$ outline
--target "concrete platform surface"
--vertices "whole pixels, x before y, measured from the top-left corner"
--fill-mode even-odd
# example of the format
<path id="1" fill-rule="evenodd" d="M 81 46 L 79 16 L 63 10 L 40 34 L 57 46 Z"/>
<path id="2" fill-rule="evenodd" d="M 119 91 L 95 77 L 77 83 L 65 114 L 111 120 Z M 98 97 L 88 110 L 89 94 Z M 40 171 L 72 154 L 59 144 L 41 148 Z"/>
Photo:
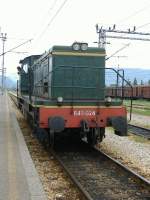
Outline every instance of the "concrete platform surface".
<path id="1" fill-rule="evenodd" d="M 0 200 L 46 200 L 46 196 L 44 192 L 43 188 L 36 170 L 26 145 L 15 115 L 11 107 L 10 99 L 7 93 L 3 95 L 0 94 Z"/>

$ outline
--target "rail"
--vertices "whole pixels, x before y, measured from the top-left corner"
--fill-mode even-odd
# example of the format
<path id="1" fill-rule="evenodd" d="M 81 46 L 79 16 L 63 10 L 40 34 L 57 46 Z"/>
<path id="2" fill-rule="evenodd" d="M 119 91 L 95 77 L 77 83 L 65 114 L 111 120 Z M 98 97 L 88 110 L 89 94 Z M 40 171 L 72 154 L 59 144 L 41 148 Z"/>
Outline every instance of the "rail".
<path id="1" fill-rule="evenodd" d="M 150 139 L 150 129 L 145 128 L 130 124 L 128 124 L 128 128 L 129 132 L 133 133 L 133 134 L 141 136 L 147 139 Z"/>
<path id="2" fill-rule="evenodd" d="M 63 167 L 69 176 L 85 195 L 86 198 L 91 200 L 98 199 L 120 199 L 120 198 L 124 199 L 129 197 L 135 199 L 145 199 L 145 196 L 149 198 L 149 191 L 150 181 L 149 181 L 135 172 L 103 152 L 96 148 L 89 147 L 85 142 L 78 144 L 73 144 L 70 148 L 68 144 L 63 147 L 63 144 L 53 150 L 53 155 L 59 162 Z M 128 194 L 125 192 L 128 191 Z"/>

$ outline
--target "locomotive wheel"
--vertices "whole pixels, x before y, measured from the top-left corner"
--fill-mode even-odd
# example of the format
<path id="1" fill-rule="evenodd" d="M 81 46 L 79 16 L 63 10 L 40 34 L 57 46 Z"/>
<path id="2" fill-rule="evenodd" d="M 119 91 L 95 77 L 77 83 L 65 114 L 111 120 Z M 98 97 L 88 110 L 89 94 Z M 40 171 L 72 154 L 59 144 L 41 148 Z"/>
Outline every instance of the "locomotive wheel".
<path id="1" fill-rule="evenodd" d="M 48 139 L 49 146 L 52 150 L 54 148 L 55 142 L 55 135 L 53 130 L 49 130 L 49 135 L 48 133 L 49 138 Z"/>
<path id="2" fill-rule="evenodd" d="M 87 140 L 89 145 L 93 146 L 97 144 L 98 134 L 98 132 L 97 128 L 91 128 L 89 132 L 87 134 Z"/>

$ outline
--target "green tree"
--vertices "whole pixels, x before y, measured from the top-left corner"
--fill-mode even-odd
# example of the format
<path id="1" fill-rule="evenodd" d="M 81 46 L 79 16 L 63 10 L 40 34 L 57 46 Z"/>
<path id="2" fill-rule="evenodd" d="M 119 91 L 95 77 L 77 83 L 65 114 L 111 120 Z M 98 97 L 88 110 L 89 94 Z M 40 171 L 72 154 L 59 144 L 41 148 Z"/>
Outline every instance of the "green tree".
<path id="1" fill-rule="evenodd" d="M 143 80 L 141 80 L 141 85 L 144 85 Z"/>
<path id="2" fill-rule="evenodd" d="M 148 85 L 150 85 L 150 80 L 148 80 Z"/>
<path id="3" fill-rule="evenodd" d="M 137 80 L 138 79 L 134 78 L 133 85 L 138 85 Z"/>

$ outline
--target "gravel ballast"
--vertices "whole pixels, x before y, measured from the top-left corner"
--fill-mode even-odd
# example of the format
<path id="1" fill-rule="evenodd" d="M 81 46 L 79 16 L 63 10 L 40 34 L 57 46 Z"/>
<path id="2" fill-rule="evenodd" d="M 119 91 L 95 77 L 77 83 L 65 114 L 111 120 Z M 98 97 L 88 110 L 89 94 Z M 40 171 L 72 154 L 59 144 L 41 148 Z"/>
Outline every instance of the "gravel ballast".
<path id="1" fill-rule="evenodd" d="M 130 122 L 128 123 L 139 126 L 146 128 L 149 128 L 150 130 L 150 116 L 146 116 L 137 114 L 132 114 L 132 118 Z"/>
<path id="2" fill-rule="evenodd" d="M 106 138 L 103 140 L 104 141 L 97 146 L 104 152 L 110 155 L 124 164 L 125 164 L 130 168 L 135 171 L 149 180 L 150 180 L 150 141 L 144 140 L 145 141 L 141 140 L 140 142 L 140 137 L 138 136 L 134 136 L 120 137 L 112 133 L 113 131 L 110 129 L 106 129 Z"/>
<path id="3" fill-rule="evenodd" d="M 32 134 L 32 131 L 29 126 L 27 122 L 25 121 L 23 116 L 16 108 L 12 103 L 13 108 L 16 115 L 25 140 L 29 151 L 37 171 L 39 175 L 39 177 L 42 183 L 45 193 L 47 197 L 47 200 L 85 200 L 85 199 L 78 189 L 71 180 L 57 161 L 50 152 L 46 151 L 44 148 Z"/>

